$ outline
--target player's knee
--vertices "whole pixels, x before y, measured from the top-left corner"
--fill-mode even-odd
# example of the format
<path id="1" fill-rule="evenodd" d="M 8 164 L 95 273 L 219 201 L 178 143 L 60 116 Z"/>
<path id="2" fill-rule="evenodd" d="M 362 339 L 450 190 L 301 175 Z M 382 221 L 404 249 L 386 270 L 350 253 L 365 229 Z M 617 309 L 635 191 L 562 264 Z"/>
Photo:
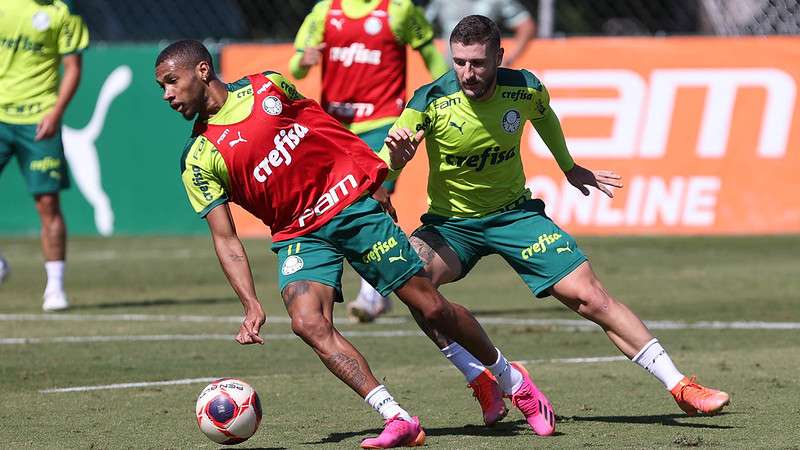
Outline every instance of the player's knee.
<path id="1" fill-rule="evenodd" d="M 422 311 L 422 313 L 426 321 L 431 324 L 434 328 L 439 329 L 442 324 L 452 320 L 453 313 L 451 304 L 444 299 L 444 297 L 435 290 L 431 293 L 429 301 L 425 305 Z"/>
<path id="2" fill-rule="evenodd" d="M 320 314 L 295 314 L 291 320 L 291 328 L 294 334 L 312 345 L 330 335 L 332 331 L 332 323 Z"/>
<path id="3" fill-rule="evenodd" d="M 590 318 L 601 317 L 609 313 L 615 304 L 614 300 L 608 293 L 599 281 L 595 277 L 580 290 L 579 297 L 580 303 L 579 312 L 583 315 Z"/>

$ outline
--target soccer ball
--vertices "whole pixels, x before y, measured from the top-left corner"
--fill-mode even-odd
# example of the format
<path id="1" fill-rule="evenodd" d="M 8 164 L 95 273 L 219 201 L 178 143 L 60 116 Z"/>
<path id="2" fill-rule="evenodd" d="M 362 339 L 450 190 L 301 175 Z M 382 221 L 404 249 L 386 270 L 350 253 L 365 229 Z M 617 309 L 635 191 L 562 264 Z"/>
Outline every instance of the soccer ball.
<path id="1" fill-rule="evenodd" d="M 235 378 L 223 378 L 214 381 L 202 390 L 196 402 L 196 415 L 199 428 L 208 438 L 217 443 L 226 445 L 242 443 L 256 432 L 262 417 L 262 410 L 258 394 L 248 383 Z"/>

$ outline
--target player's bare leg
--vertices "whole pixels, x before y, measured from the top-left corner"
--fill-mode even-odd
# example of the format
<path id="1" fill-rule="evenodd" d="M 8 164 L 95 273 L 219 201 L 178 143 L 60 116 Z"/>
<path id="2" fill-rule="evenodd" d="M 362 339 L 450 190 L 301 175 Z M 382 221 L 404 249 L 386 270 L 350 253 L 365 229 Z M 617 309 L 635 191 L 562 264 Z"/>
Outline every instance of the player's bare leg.
<path id="1" fill-rule="evenodd" d="M 47 283 L 44 294 L 43 310 L 48 311 L 57 311 L 67 309 L 69 305 L 63 286 L 63 279 L 65 266 L 66 244 L 66 228 L 60 205 L 58 193 L 36 195 L 35 199 L 36 209 L 40 216 L 41 228 L 41 243 L 47 277 Z"/>
<path id="2" fill-rule="evenodd" d="M 366 439 L 362 444 L 366 448 L 383 448 L 404 445 L 423 445 L 426 436 L 419 424 L 418 418 L 410 416 L 393 398 L 386 388 L 377 381 L 365 359 L 355 347 L 339 333 L 333 325 L 333 306 L 336 293 L 332 287 L 309 281 L 295 281 L 285 287 L 282 294 L 287 311 L 290 317 L 292 330 L 312 348 L 329 371 L 346 384 L 382 415 L 387 424 L 381 435 L 375 438 Z"/>
<path id="3" fill-rule="evenodd" d="M 727 393 L 704 387 L 694 382 L 694 378 L 687 378 L 677 369 L 667 353 L 642 322 L 628 307 L 611 297 L 595 274 L 587 260 L 551 288 L 551 294 L 571 309 L 602 327 L 611 341 L 629 358 L 655 376 L 672 394 L 679 406 L 690 415 L 700 412 L 708 414 L 716 413 L 729 403 L 729 397 Z"/>

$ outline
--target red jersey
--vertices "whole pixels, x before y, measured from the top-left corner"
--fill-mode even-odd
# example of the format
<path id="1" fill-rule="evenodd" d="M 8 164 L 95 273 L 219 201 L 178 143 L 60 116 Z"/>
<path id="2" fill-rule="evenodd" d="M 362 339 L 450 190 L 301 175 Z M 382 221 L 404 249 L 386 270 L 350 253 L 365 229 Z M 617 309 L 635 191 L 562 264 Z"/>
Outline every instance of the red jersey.
<path id="1" fill-rule="evenodd" d="M 216 146 L 224 160 L 228 173 L 228 197 L 269 226 L 275 242 L 305 234 L 320 227 L 366 192 L 371 192 L 378 188 L 387 174 L 388 167 L 367 145 L 322 110 L 318 103 L 310 99 L 291 99 L 283 91 L 295 89 L 290 85 L 277 87 L 263 73 L 249 76 L 255 101 L 250 115 L 240 122 L 228 125 L 215 125 L 197 122 L 194 135 L 201 134 Z"/>
<path id="2" fill-rule="evenodd" d="M 364 17 L 357 19 L 347 17 L 342 10 L 341 0 L 333 0 L 325 22 L 324 39 L 326 46 L 323 51 L 321 103 L 324 109 L 343 123 L 351 123 L 388 117 L 399 116 L 405 104 L 406 72 L 406 47 L 398 42 L 391 30 L 388 18 L 388 8 L 390 0 L 384 0 L 372 11 Z"/>

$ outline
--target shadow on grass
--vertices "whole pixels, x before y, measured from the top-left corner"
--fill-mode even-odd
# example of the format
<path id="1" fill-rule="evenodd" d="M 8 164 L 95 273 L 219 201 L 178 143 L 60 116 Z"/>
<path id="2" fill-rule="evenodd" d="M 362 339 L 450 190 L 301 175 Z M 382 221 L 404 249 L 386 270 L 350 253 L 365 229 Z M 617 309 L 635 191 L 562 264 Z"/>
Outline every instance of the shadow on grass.
<path id="1" fill-rule="evenodd" d="M 212 304 L 238 302 L 238 299 L 230 298 L 209 298 L 187 299 L 180 300 L 178 299 L 168 299 L 164 298 L 160 299 L 130 300 L 124 300 L 109 302 L 85 304 L 79 304 L 71 305 L 71 310 L 83 310 L 102 309 L 147 307 L 176 305 L 184 306 L 195 305 L 207 305 Z"/>
<path id="2" fill-rule="evenodd" d="M 688 420 L 709 418 L 711 416 L 703 416 L 689 417 L 684 414 L 669 414 L 665 415 L 625 416 L 558 416 L 559 421 L 568 422 L 568 421 L 585 422 L 623 423 L 634 424 L 658 424 L 666 426 L 693 428 L 718 429 L 726 429 L 741 428 L 736 426 L 708 424 L 704 423 L 694 423 L 675 420 L 680 419 Z M 731 413 L 723 412 L 713 417 L 718 417 L 733 414 Z"/>
<path id="3" fill-rule="evenodd" d="M 516 421 L 501 422 L 492 428 L 488 428 L 483 425 L 468 425 L 457 427 L 443 427 L 435 428 L 423 426 L 425 432 L 428 437 L 437 436 L 482 436 L 486 437 L 497 436 L 515 436 L 524 433 L 528 433 L 530 429 L 526 421 L 521 419 Z M 337 443 L 350 438 L 357 437 L 367 438 L 379 435 L 382 430 L 381 428 L 375 428 L 358 431 L 339 433 L 331 433 L 326 437 L 318 441 L 302 443 L 306 445 Z M 558 431 L 555 435 L 559 435 Z"/>
<path id="4" fill-rule="evenodd" d="M 220 450 L 288 450 L 288 448 L 286 447 L 224 447 Z"/>

